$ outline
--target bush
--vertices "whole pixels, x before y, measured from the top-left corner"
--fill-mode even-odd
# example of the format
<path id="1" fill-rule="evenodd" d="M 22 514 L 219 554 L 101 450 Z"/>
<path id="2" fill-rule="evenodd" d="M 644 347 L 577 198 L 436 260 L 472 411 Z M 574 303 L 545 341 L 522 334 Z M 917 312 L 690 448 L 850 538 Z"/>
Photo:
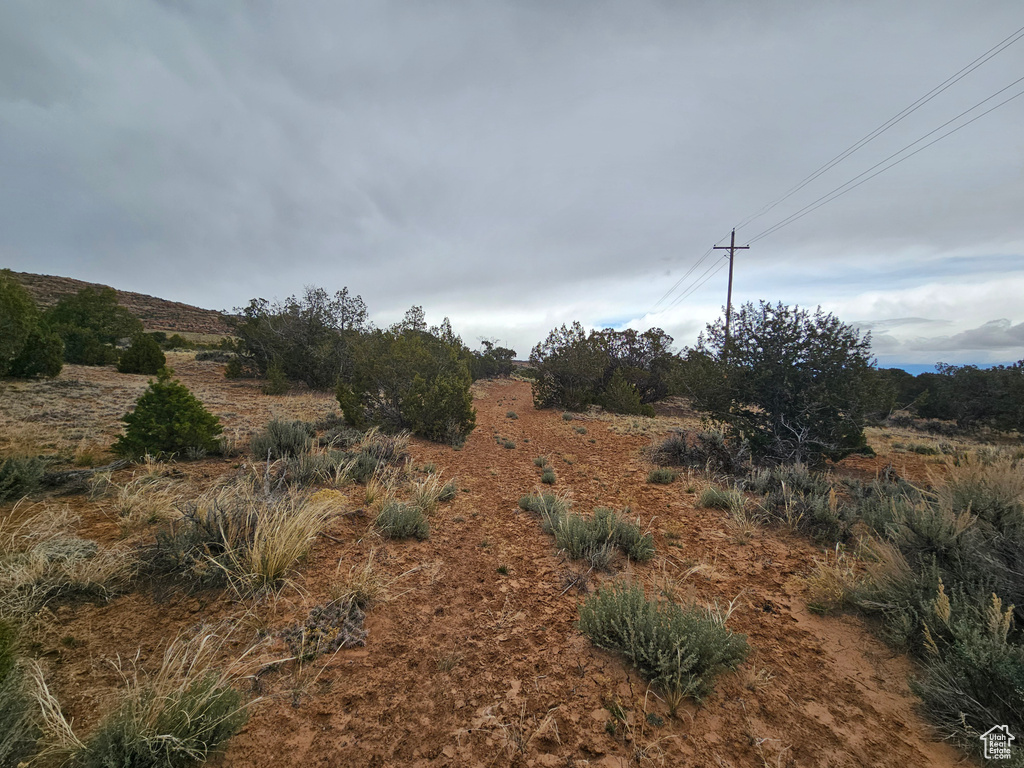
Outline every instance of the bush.
<path id="1" fill-rule="evenodd" d="M 126 373 L 156 375 L 166 364 L 166 358 L 157 341 L 150 335 L 141 333 L 134 336 L 131 345 L 121 353 L 117 366 L 119 372 Z"/>
<path id="2" fill-rule="evenodd" d="M 737 488 L 723 489 L 713 486 L 707 486 L 701 494 L 698 501 L 698 507 L 726 510 L 730 512 L 743 509 L 746 502 L 742 492 Z"/>
<path id="3" fill-rule="evenodd" d="M 545 531 L 553 534 L 557 546 L 572 558 L 588 560 L 595 568 L 606 568 L 610 562 L 613 550 L 617 548 L 638 562 L 645 562 L 651 559 L 655 553 L 652 534 L 643 534 L 637 525 L 628 521 L 625 517 L 608 508 L 598 507 L 590 518 L 553 509 L 542 513 L 542 526 Z"/>
<path id="4" fill-rule="evenodd" d="M 46 463 L 44 459 L 36 457 L 12 457 L 0 461 L 0 503 L 19 498 L 30 494 L 37 490 L 45 471 Z"/>
<path id="5" fill-rule="evenodd" d="M 866 448 L 863 430 L 867 413 L 873 404 L 875 382 L 869 335 L 862 338 L 860 332 L 829 314 L 761 302 L 759 307 L 746 303 L 732 319 L 731 336 L 726 344 L 723 320 L 708 326 L 686 358 L 682 381 L 696 408 L 713 421 L 723 424 L 730 442 L 747 441 L 754 458 L 766 463 L 807 463 L 818 467 L 827 459 L 837 460 Z"/>
<path id="6" fill-rule="evenodd" d="M 39 312 L 29 293 L 15 280 L 11 270 L 0 270 L 0 377 L 11 376 L 21 378 L 28 378 L 41 375 L 53 378 L 60 373 L 63 359 L 63 344 L 59 337 L 42 324 Z"/>
<path id="7" fill-rule="evenodd" d="M 429 524 L 423 511 L 419 507 L 405 504 L 395 501 L 391 501 L 386 503 L 375 519 L 375 524 L 385 537 L 396 539 L 413 538 L 424 540 L 429 537 Z"/>
<path id="8" fill-rule="evenodd" d="M 338 384 L 336 395 L 348 423 L 361 428 L 367 425 L 377 426 L 386 431 L 408 430 L 429 440 L 457 445 L 462 443 L 475 426 L 475 412 L 472 407 L 471 378 L 463 356 L 463 345 L 446 323 L 440 328 L 429 331 L 408 327 L 368 333 L 352 344 L 353 365 L 351 382 Z"/>
<path id="9" fill-rule="evenodd" d="M 579 323 L 552 330 L 544 342 L 535 346 L 529 359 L 537 374 L 532 386 L 535 405 L 539 408 L 560 407 L 580 412 L 593 403 L 600 404 L 610 411 L 642 414 L 653 413 L 645 405 L 668 394 L 668 378 L 679 362 L 670 349 L 672 338 L 659 329 L 651 329 L 641 334 L 633 330 L 617 331 L 609 329 L 587 333 Z"/>
<path id="10" fill-rule="evenodd" d="M 266 380 L 261 387 L 261 392 L 266 395 L 277 396 L 282 395 L 287 393 L 289 389 L 289 383 L 282 367 L 278 361 L 273 361 L 267 369 Z"/>
<path id="11" fill-rule="evenodd" d="M 712 690 L 714 677 L 724 671 L 733 669 L 745 659 L 749 651 L 745 636 L 729 632 L 721 615 L 693 606 L 684 608 L 665 600 L 647 600 L 642 586 L 619 583 L 601 588 L 580 607 L 579 629 L 598 647 L 621 653 L 635 666 L 643 677 L 656 685 L 677 702 L 684 697 L 702 698 Z"/>
<path id="12" fill-rule="evenodd" d="M 721 432 L 714 431 L 690 432 L 672 431 L 666 439 L 651 448 L 651 460 L 662 466 L 686 466 L 710 472 L 719 472 L 727 474 L 743 474 L 749 465 L 749 452 L 744 442 L 729 443 Z"/>
<path id="13" fill-rule="evenodd" d="M 173 371 L 163 367 L 156 381 L 150 381 L 148 388 L 137 401 L 134 410 L 122 417 L 125 426 L 125 434 L 119 437 L 112 449 L 116 452 L 129 457 L 179 455 L 183 455 L 190 449 L 200 449 L 211 452 L 218 450 L 217 436 L 223 431 L 218 418 L 207 411 L 199 400 L 181 383 L 172 379 Z"/>
<path id="14" fill-rule="evenodd" d="M 87 286 L 74 295 L 61 298 L 56 305 L 45 313 L 44 320 L 63 339 L 66 362 L 85 365 L 106 365 L 117 363 L 117 353 L 113 346 L 121 339 L 133 337 L 143 332 L 142 323 L 127 310 L 119 305 L 117 291 L 108 287 L 92 288 Z"/>
<path id="15" fill-rule="evenodd" d="M 311 449 L 315 432 L 310 424 L 297 420 L 289 422 L 276 419 L 268 423 L 264 431 L 253 436 L 250 442 L 250 452 L 253 457 L 261 460 L 285 458 L 308 453 Z"/>
<path id="16" fill-rule="evenodd" d="M 191 349 L 193 345 L 184 337 L 176 333 L 162 341 L 158 340 L 164 348 L 173 350 L 176 349 Z"/>
<path id="17" fill-rule="evenodd" d="M 678 475 L 674 470 L 663 468 L 655 468 L 648 473 L 647 482 L 653 484 L 670 484 L 675 481 Z"/>
<path id="18" fill-rule="evenodd" d="M 545 467 L 541 475 L 541 482 L 544 484 L 552 485 L 556 483 L 557 479 L 555 471 L 549 467 Z"/>

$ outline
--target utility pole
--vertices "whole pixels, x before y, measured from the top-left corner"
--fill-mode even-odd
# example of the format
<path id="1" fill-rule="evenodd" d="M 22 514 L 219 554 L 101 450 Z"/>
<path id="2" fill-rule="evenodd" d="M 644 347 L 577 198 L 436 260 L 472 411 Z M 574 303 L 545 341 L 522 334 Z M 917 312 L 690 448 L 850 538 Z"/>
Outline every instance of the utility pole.
<path id="1" fill-rule="evenodd" d="M 727 300 L 727 309 L 725 323 L 725 345 L 723 349 L 727 348 L 730 337 L 731 302 L 733 279 L 733 274 L 734 254 L 735 250 L 749 249 L 749 246 L 736 246 L 735 243 L 735 227 L 731 234 L 730 246 L 714 246 L 713 249 L 729 250 L 729 274 Z"/>

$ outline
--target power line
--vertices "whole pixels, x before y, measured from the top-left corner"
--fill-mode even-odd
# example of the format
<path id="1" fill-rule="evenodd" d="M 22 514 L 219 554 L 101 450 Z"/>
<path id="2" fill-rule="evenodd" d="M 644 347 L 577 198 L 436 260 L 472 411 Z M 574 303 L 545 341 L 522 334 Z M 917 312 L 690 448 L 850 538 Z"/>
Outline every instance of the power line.
<path id="1" fill-rule="evenodd" d="M 712 252 L 714 248 L 709 248 L 676 282 L 651 308 L 648 313 L 649 314 L 655 310 L 665 299 L 675 291 L 678 287 Z"/>
<path id="2" fill-rule="evenodd" d="M 949 131 L 937 137 L 918 149 L 873 173 L 875 169 L 902 154 L 912 147 L 1024 80 L 1023 76 L 1008 85 L 889 156 L 791 215 L 764 230 L 749 240 L 751 244 L 771 234 L 852 190 L 869 180 L 899 164 L 920 152 L 1024 94 L 1024 90 L 1019 92 Z"/>
<path id="3" fill-rule="evenodd" d="M 723 259 L 718 265 L 713 264 L 694 281 L 690 284 L 685 292 L 680 294 L 673 303 L 666 307 L 666 311 L 676 306 L 691 295 L 715 275 L 727 266 L 727 262 Z"/>
<path id="4" fill-rule="evenodd" d="M 738 230 L 764 215 L 864 146 L 895 125 L 975 70 L 1024 37 L 1024 27 L 1022 27 L 1001 41 L 946 80 L 924 95 L 806 177 L 781 197 L 766 205 L 759 212 L 747 217 L 735 226 Z"/>

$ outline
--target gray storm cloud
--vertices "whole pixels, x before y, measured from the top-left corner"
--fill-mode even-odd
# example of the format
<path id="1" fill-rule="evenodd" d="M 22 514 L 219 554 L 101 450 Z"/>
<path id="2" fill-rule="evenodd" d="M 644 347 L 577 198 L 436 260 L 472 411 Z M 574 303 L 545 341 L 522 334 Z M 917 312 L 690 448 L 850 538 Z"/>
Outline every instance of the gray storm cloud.
<path id="1" fill-rule="evenodd" d="M 706 249 L 742 220 L 1021 25 L 1016 2 L 818 4 L 604 2 L 462 4 L 110 2 L 59 5 L 22 1 L 0 6 L 0 266 L 83 278 L 214 308 L 241 306 L 252 296 L 283 297 L 309 283 L 361 292 L 380 323 L 395 319 L 412 303 L 422 304 L 434 322 L 447 314 L 469 342 L 481 336 L 504 338 L 524 353 L 553 326 L 573 320 L 662 326 L 685 344 L 724 304 L 724 272 L 669 310 L 657 300 Z M 868 322 L 909 315 L 952 322 L 947 334 L 964 358 L 997 349 L 1024 356 L 1018 325 L 981 332 L 994 317 L 1014 317 L 1023 266 L 1022 98 L 849 194 L 755 244 L 738 265 L 736 298 L 820 305 Z M 1017 78 L 1024 55 L 1024 42 L 1008 49 L 809 187 L 741 230 L 747 239 Z M 883 335 L 908 354 L 948 351 L 909 328 L 889 327 Z"/>

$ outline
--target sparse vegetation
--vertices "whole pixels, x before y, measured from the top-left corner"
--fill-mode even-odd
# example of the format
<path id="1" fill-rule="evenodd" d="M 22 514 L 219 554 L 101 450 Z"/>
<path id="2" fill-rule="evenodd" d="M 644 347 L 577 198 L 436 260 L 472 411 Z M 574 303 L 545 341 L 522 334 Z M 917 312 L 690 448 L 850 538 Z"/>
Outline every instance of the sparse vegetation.
<path id="1" fill-rule="evenodd" d="M 0 503 L 21 498 L 32 493 L 38 489 L 46 467 L 46 461 L 39 457 L 12 457 L 0 460 Z"/>
<path id="2" fill-rule="evenodd" d="M 623 654 L 638 670 L 643 677 L 656 685 L 677 704 L 684 697 L 702 698 L 711 692 L 716 675 L 740 665 L 750 650 L 745 636 L 731 632 L 725 626 L 728 616 L 691 605 L 687 609 L 663 599 L 648 600 L 641 585 L 616 582 L 601 589 L 581 605 L 579 628 L 597 646 Z"/>

